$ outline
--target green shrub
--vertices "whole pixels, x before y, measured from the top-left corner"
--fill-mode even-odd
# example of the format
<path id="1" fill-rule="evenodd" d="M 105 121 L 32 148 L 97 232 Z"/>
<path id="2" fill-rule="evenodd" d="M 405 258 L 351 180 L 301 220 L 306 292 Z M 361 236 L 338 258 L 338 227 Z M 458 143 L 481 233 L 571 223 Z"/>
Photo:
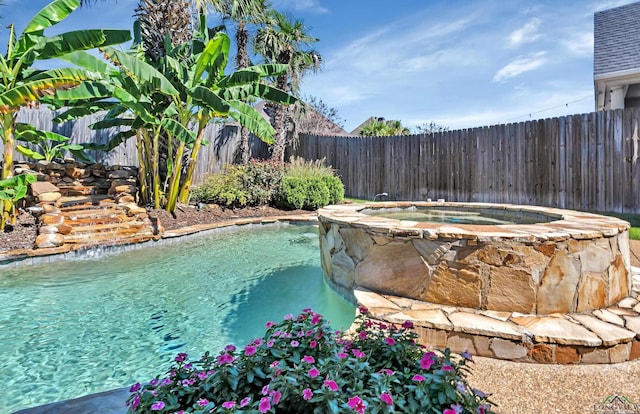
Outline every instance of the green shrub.
<path id="1" fill-rule="evenodd" d="M 328 204 L 333 204 L 341 201 L 344 196 L 344 187 L 339 178 L 335 176 L 334 171 L 329 167 L 324 166 L 324 160 L 306 161 L 300 158 L 293 158 L 287 166 L 280 186 L 274 197 L 274 203 L 278 208 L 315 210 Z"/>
<path id="2" fill-rule="evenodd" d="M 284 173 L 283 168 L 280 164 L 272 161 L 265 161 L 251 160 L 248 164 L 244 166 L 244 173 L 241 178 L 243 189 L 248 193 L 248 205 L 264 205 L 269 203 L 281 182 Z"/>
<path id="3" fill-rule="evenodd" d="M 191 199 L 196 202 L 209 203 L 214 203 L 228 207 L 245 207 L 250 199 L 250 194 L 244 189 L 243 184 L 244 167 L 240 165 L 226 165 L 222 172 L 210 176 L 202 186 L 196 188 L 191 191 Z"/>
<path id="4" fill-rule="evenodd" d="M 191 197 L 193 202 L 214 203 L 228 207 L 240 207 L 262 205 L 268 204 L 272 198 L 281 181 L 283 174 L 283 168 L 274 162 L 253 160 L 245 165 L 226 165 L 222 172 L 210 176 L 203 185 L 192 190 Z"/>

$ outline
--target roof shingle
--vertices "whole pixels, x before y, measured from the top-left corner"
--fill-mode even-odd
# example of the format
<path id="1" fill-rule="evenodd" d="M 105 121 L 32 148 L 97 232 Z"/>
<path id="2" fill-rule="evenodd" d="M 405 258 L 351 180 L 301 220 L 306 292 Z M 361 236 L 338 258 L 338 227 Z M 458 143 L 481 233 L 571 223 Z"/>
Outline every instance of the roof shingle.
<path id="1" fill-rule="evenodd" d="M 594 13 L 594 76 L 615 72 L 636 69 L 640 70 L 640 2 L 634 3 Z"/>

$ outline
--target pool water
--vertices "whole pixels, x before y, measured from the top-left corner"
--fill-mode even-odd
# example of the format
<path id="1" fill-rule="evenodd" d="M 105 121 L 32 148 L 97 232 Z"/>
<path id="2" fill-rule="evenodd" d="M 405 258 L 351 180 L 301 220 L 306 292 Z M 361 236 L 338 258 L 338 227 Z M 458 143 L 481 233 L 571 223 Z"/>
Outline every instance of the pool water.
<path id="1" fill-rule="evenodd" d="M 413 206 L 406 208 L 391 208 L 365 209 L 360 212 L 368 215 L 401 220 L 421 222 L 460 224 L 485 225 L 520 224 L 532 224 L 548 222 L 555 218 L 547 215 L 500 209 L 496 209 L 486 208 L 482 209 L 476 208 L 464 208 L 458 207 L 454 208 L 419 207 Z"/>
<path id="2" fill-rule="evenodd" d="M 281 320 L 288 313 L 296 314 L 305 308 L 311 308 L 327 317 L 335 329 L 347 328 L 354 319 L 355 308 L 325 285 L 321 270 L 317 231 L 314 226 L 289 226 L 247 229 L 201 237 L 167 246 L 140 249 L 122 253 L 35 266 L 26 266 L 0 271 L 0 336 L 2 343 L 0 350 L 0 413 L 121 387 L 164 373 L 178 351 L 198 356 L 209 350 L 215 353 L 229 343 L 241 345 L 264 333 L 264 322 Z"/>

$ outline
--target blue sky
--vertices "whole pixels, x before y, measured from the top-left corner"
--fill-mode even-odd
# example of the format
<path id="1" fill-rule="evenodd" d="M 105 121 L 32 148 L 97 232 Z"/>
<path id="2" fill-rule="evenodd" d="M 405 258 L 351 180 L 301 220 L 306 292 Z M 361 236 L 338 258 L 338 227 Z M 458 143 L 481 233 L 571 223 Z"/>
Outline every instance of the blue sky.
<path id="1" fill-rule="evenodd" d="M 301 19 L 319 41 L 314 47 L 324 56 L 323 70 L 318 74 L 310 74 L 304 80 L 302 94 L 316 96 L 338 111 L 348 132 L 372 115 L 399 120 L 411 128 L 432 121 L 452 129 L 465 128 L 594 111 L 593 76 L 593 12 L 630 3 L 631 0 L 498 1 L 494 0 L 401 0 L 390 6 L 389 0 L 271 0 L 276 9 Z M 55 29 L 67 31 L 79 28 L 131 28 L 136 0 L 108 0 L 77 11 Z M 14 22 L 18 30 L 23 29 L 27 19 L 49 2 L 45 0 L 5 0 L 5 6 L 0 8 L 2 27 Z M 6 49 L 7 30 L 0 37 L 3 54 Z M 210 24 L 217 23 L 212 15 Z"/>

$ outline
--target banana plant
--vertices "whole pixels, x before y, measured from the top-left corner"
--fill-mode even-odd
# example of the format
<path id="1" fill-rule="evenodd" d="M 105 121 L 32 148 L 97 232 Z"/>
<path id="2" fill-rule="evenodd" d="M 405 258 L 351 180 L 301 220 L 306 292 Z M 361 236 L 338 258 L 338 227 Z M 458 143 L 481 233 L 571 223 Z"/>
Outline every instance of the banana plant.
<path id="1" fill-rule="evenodd" d="M 15 206 L 20 199 L 24 198 L 27 192 L 28 185 L 38 180 L 35 174 L 21 174 L 16 176 L 12 176 L 6 179 L 0 180 L 0 202 L 6 203 L 10 208 L 2 211 L 0 215 L 0 226 L 4 229 L 7 224 L 15 225 L 17 216 Z"/>
<path id="2" fill-rule="evenodd" d="M 160 206 L 171 212 L 175 211 L 178 202 L 187 202 L 200 147 L 206 144 L 204 137 L 205 128 L 212 120 L 232 118 L 269 144 L 273 142 L 274 129 L 255 109 L 242 101 L 248 98 L 260 98 L 283 104 L 293 104 L 297 98 L 266 84 L 265 79 L 286 72 L 288 66 L 274 64 L 251 66 L 225 75 L 225 69 L 228 61 L 230 40 L 225 33 L 216 33 L 210 38 L 206 25 L 200 24 L 204 28 L 190 43 L 167 48 L 167 55 L 155 61 L 153 66 L 137 55 L 110 48 L 103 48 L 105 56 L 121 73 L 110 82 L 88 82 L 70 91 L 61 91 L 55 95 L 62 102 L 75 102 L 75 107 L 59 116 L 57 121 L 64 121 L 101 110 L 109 110 L 104 119 L 91 127 L 96 128 L 127 126 L 102 149 L 108 150 L 132 137 L 136 136 L 139 159 L 141 191 L 143 200 L 151 201 L 156 208 Z M 163 133 L 167 138 L 167 174 L 165 191 L 160 191 L 160 150 L 159 139 Z M 75 64 L 89 68 L 100 63 L 85 54 L 77 53 L 69 56 Z M 96 100 L 98 91 L 103 91 L 103 101 Z M 115 97 L 118 101 L 105 101 L 110 96 Z"/>
<path id="3" fill-rule="evenodd" d="M 80 68 L 64 68 L 45 70 L 39 70 L 32 67 L 35 61 L 57 58 L 75 51 L 92 49 L 98 47 L 122 43 L 130 39 L 130 31 L 97 29 L 74 31 L 45 37 L 44 31 L 64 19 L 80 5 L 79 0 L 54 0 L 38 12 L 29 22 L 21 34 L 17 35 L 13 26 L 9 24 L 9 35 L 6 55 L 0 55 L 0 132 L 2 136 L 3 150 L 2 170 L 0 176 L 0 180 L 5 180 L 13 176 L 13 154 L 15 149 L 16 121 L 17 113 L 21 107 L 35 107 L 59 90 L 67 90 L 75 87 L 86 80 L 102 79 L 103 74 Z M 1 199 L 0 210 L 7 214 L 14 209 L 11 199 Z M 4 230 L 4 220 L 0 225 L 0 230 Z"/>
<path id="4" fill-rule="evenodd" d="M 53 132 L 38 130 L 30 124 L 16 123 L 16 140 L 21 142 L 30 144 L 38 150 L 35 150 L 27 146 L 19 144 L 16 146 L 16 150 L 27 157 L 36 160 L 44 160 L 49 162 L 63 157 L 68 150 L 76 159 L 86 162 L 95 163 L 95 159 L 85 152 L 85 145 L 81 144 L 74 144 L 70 142 L 70 138 Z"/>

